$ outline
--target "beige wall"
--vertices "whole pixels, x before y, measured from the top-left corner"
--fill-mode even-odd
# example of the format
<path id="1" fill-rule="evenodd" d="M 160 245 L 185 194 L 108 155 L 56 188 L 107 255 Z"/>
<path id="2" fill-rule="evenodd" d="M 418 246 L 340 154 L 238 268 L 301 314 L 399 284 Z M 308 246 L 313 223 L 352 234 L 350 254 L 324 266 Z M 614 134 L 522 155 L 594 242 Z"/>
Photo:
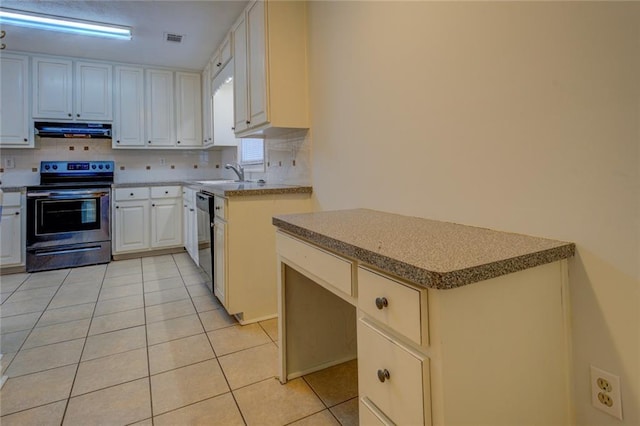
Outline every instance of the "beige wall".
<path id="1" fill-rule="evenodd" d="M 309 9 L 312 129 L 312 173 L 316 207 L 323 210 L 364 207 L 573 241 L 578 245 L 578 255 L 569 262 L 573 309 L 574 391 L 578 425 L 640 425 L 640 151 L 639 109 L 640 91 L 640 3 L 571 3 L 312 2 Z M 589 388 L 589 363 L 622 376 L 624 423 L 591 408 Z"/>

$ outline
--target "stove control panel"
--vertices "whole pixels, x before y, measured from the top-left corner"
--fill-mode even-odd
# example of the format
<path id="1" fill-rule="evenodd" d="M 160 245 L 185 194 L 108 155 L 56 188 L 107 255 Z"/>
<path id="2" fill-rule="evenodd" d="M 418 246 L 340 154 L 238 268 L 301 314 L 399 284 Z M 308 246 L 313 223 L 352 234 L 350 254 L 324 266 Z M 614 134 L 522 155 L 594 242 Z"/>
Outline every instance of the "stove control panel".
<path id="1" fill-rule="evenodd" d="M 40 174 L 58 174 L 62 173 L 66 174 L 73 173 L 81 174 L 104 173 L 113 173 L 115 165 L 113 161 L 42 161 L 40 167 Z"/>

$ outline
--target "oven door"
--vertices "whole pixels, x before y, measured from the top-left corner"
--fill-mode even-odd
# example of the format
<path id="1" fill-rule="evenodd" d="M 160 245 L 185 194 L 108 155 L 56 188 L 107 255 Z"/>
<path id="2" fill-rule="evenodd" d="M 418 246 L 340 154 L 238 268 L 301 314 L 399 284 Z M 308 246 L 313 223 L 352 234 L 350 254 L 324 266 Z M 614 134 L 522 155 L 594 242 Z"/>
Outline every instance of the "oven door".
<path id="1" fill-rule="evenodd" d="M 110 241 L 110 188 L 94 188 L 92 189 L 37 190 L 27 191 L 27 247 L 30 248 L 92 242 Z"/>

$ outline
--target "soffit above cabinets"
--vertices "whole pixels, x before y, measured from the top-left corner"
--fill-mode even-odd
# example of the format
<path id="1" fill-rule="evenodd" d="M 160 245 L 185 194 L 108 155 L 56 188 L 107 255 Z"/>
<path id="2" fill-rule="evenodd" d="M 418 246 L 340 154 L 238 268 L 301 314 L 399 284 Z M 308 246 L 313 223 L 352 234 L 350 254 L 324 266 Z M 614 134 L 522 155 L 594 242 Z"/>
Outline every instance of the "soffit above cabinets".
<path id="1" fill-rule="evenodd" d="M 247 1 L 220 1 L 216 0 L 196 1 L 154 1 L 146 0 L 124 1 L 101 0 L 97 1 L 76 0 L 56 1 L 43 1 L 3 0 L 1 7 L 132 27 L 133 40 L 114 40 L 82 36 L 6 25 L 2 28 L 7 31 L 4 41 L 8 50 L 77 57 L 90 59 L 197 70 L 203 69 L 214 51 L 229 31 L 230 27 L 246 6 Z M 182 43 L 170 43 L 166 41 L 166 33 L 183 35 Z"/>

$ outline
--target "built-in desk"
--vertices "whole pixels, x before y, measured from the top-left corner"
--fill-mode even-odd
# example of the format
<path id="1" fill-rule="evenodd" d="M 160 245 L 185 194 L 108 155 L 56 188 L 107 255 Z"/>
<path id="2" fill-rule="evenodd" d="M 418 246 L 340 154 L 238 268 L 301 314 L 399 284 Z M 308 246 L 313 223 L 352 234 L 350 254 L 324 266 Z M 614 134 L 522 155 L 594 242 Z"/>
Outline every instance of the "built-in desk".
<path id="1" fill-rule="evenodd" d="M 479 424 L 501 425 L 546 424 L 563 425 L 573 423 L 570 394 L 569 315 L 566 259 L 574 255 L 575 244 L 523 235 L 361 209 L 273 217 L 277 228 L 280 376 L 282 382 L 355 358 L 358 362 L 359 412 L 360 424 L 436 425 Z"/>

